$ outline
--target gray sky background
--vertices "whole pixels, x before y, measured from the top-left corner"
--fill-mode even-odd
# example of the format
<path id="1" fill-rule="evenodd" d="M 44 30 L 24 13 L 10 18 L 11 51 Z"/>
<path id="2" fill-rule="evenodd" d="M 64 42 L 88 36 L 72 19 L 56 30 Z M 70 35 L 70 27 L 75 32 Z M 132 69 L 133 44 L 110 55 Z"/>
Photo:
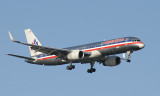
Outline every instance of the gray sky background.
<path id="1" fill-rule="evenodd" d="M 160 96 L 160 65 L 159 60 L 160 46 L 159 42 L 160 32 L 160 0 L 0 0 L 0 26 L 1 32 L 0 39 L 1 45 L 0 56 L 1 60 L 0 69 L 0 96 L 72 96 L 135 96 Z M 96 63 L 94 67 L 98 70 L 93 74 L 89 74 L 85 71 L 91 66 L 88 64 L 75 64 L 76 66 L 75 70 L 69 71 L 65 70 L 67 65 L 57 66 L 42 66 L 25 63 L 23 59 L 6 56 L 5 53 L 12 53 L 25 56 L 30 56 L 28 48 L 29 47 L 13 43 L 9 40 L 8 31 L 11 31 L 12 35 L 18 40 L 26 42 L 24 29 L 31 28 L 32 30 L 43 45 L 51 47 L 63 48 L 66 47 L 94 42 L 128 36 L 133 36 L 138 37 L 145 43 L 146 47 L 142 50 L 136 52 L 132 54 L 132 62 L 127 64 L 124 60 L 119 66 L 113 67 L 105 67 Z"/>

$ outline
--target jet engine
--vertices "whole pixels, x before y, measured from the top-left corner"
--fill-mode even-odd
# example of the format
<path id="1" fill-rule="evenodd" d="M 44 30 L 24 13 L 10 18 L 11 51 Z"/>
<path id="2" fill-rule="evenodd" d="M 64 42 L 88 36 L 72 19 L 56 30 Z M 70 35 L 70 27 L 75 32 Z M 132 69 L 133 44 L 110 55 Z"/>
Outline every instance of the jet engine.
<path id="1" fill-rule="evenodd" d="M 106 66 L 116 66 L 120 64 L 121 62 L 121 58 L 116 56 L 112 56 L 108 57 L 104 60 L 103 65 Z"/>
<path id="2" fill-rule="evenodd" d="M 71 51 L 69 54 L 68 52 L 67 59 L 70 60 L 75 60 L 82 59 L 84 56 L 84 52 L 82 51 L 76 50 Z"/>

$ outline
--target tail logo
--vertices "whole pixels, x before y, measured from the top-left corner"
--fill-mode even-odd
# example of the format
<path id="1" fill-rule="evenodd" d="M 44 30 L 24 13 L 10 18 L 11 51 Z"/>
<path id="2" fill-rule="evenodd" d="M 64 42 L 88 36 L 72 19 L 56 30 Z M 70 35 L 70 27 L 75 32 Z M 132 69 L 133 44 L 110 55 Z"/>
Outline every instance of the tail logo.
<path id="1" fill-rule="evenodd" d="M 31 43 L 37 45 L 38 45 L 38 43 L 35 38 L 33 42 Z"/>

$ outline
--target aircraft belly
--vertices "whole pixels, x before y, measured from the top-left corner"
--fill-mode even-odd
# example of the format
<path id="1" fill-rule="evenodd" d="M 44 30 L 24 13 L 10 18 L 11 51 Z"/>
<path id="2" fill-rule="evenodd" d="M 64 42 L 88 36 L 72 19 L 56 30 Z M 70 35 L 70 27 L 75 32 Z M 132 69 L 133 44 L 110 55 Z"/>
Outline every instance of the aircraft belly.
<path id="1" fill-rule="evenodd" d="M 55 58 L 51 58 L 53 59 L 40 60 L 39 59 L 36 63 L 43 65 L 61 65 L 69 63 L 68 62 L 64 60 L 57 58 L 58 59 Z"/>

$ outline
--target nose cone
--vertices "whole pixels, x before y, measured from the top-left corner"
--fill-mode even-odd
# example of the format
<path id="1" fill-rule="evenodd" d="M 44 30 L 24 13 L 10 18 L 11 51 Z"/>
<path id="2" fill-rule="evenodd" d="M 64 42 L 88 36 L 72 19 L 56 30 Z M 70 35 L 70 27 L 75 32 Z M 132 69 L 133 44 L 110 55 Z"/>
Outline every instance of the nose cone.
<path id="1" fill-rule="evenodd" d="M 141 49 L 145 47 L 144 43 L 140 43 L 142 44 L 138 44 L 139 48 Z"/>

